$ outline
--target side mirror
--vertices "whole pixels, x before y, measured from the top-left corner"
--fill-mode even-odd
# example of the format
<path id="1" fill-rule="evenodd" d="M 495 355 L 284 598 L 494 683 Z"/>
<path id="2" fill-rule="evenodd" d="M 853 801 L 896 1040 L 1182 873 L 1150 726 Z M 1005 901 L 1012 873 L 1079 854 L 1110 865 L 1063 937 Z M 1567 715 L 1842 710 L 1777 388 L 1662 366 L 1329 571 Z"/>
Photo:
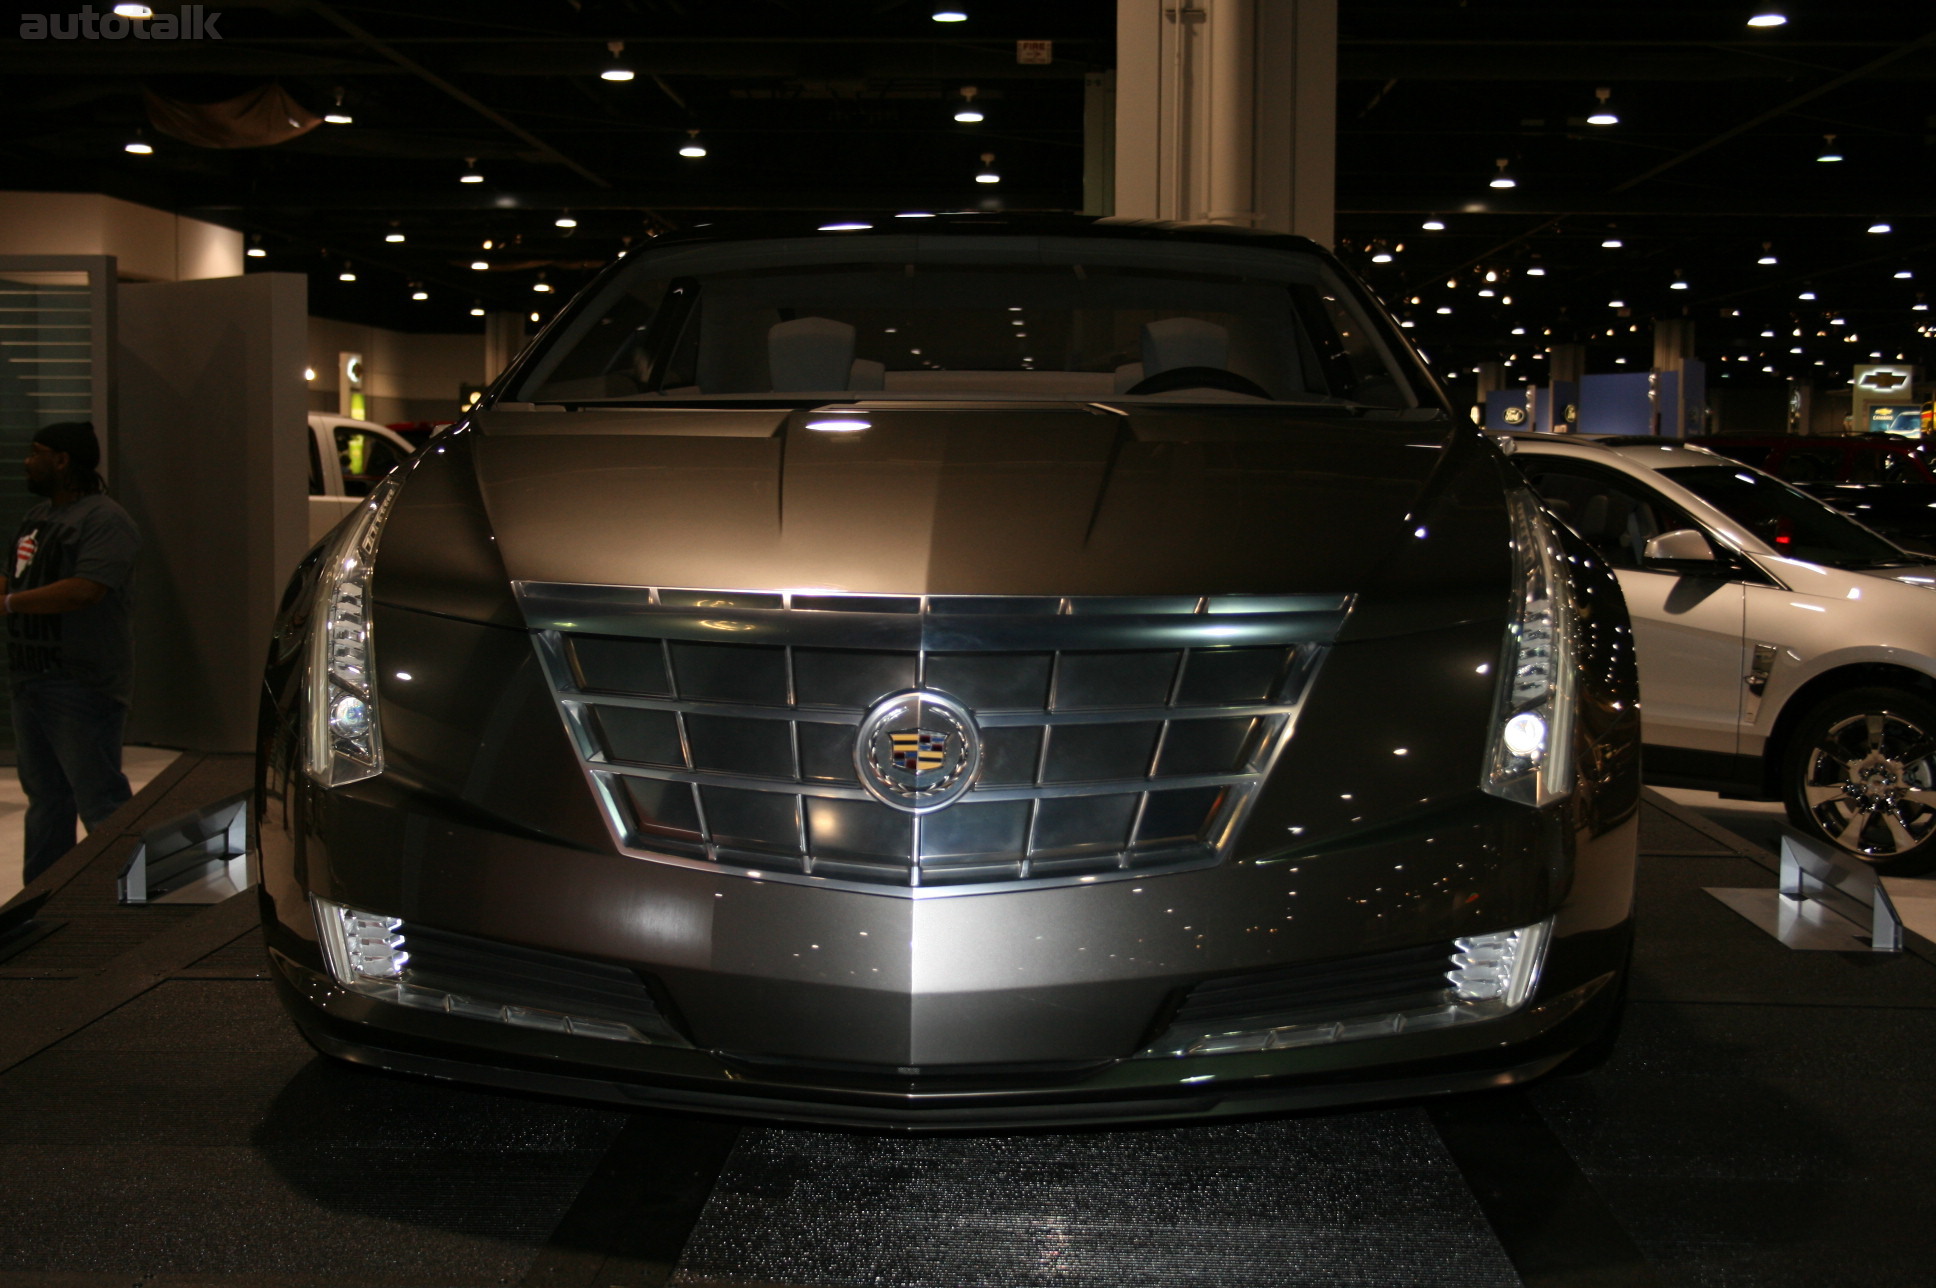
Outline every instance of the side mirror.
<path id="1" fill-rule="evenodd" d="M 1662 561 L 1667 562 L 1716 561 L 1716 556 L 1707 538 L 1697 530 L 1684 528 L 1660 533 L 1648 539 L 1643 550 L 1643 558 L 1649 562 Z"/>
<path id="2" fill-rule="evenodd" d="M 1648 539 L 1643 549 L 1643 566 L 1656 571 L 1695 576 L 1726 575 L 1734 571 L 1734 562 L 1718 555 L 1707 537 L 1698 530 L 1683 528 L 1660 533 Z"/>

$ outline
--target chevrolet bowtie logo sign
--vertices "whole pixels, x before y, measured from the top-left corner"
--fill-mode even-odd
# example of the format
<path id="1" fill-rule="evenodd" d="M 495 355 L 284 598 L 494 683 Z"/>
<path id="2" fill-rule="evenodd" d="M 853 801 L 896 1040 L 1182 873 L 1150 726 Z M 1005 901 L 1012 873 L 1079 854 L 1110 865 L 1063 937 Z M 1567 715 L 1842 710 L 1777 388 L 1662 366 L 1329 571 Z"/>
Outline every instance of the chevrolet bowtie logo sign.
<path id="1" fill-rule="evenodd" d="M 1890 392 L 1901 389 L 1910 383 L 1910 376 L 1908 372 L 1897 368 L 1876 368 L 1859 373 L 1857 384 L 1863 389 L 1878 392 Z"/>

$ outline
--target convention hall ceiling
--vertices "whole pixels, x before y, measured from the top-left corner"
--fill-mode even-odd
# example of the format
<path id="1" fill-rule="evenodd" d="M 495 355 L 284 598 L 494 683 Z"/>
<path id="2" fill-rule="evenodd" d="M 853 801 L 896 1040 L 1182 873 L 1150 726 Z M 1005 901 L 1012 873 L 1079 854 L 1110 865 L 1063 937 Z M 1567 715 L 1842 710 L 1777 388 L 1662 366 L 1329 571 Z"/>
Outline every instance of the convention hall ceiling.
<path id="1" fill-rule="evenodd" d="M 1114 0 L 963 0 L 967 22 L 937 23 L 922 0 L 477 0 L 461 5 L 415 2 L 219 4 L 219 40 L 24 40 L 7 30 L 0 57 L 8 91 L 0 141 L 9 188 L 100 191 L 233 226 L 265 253 L 249 266 L 310 274 L 313 312 L 423 331 L 475 328 L 472 307 L 548 310 L 622 247 L 659 231 L 766 211 L 855 216 L 906 209 L 1083 209 L 1085 94 L 1114 61 Z M 1787 25 L 1754 30 L 1746 0 L 1686 5 L 1647 0 L 1340 0 L 1337 244 L 1447 368 L 1517 356 L 1513 372 L 1537 378 L 1540 347 L 1591 338 L 1596 362 L 1646 363 L 1653 317 L 1695 318 L 1703 357 L 1737 376 L 1838 375 L 1872 351 L 1932 363 L 1931 314 L 1922 310 L 1936 225 L 1936 10 L 1879 0 L 1786 5 Z M 247 101 L 283 121 L 348 116 L 260 146 L 204 146 L 178 137 L 223 125 L 209 105 Z M 1018 63 L 1019 40 L 1052 41 L 1049 63 Z M 984 153 L 995 156 L 1000 185 L 975 184 Z M 956 122 L 967 85 L 984 120 Z M 1617 124 L 1591 124 L 1603 91 Z M 621 62 L 632 80 L 600 79 Z"/>

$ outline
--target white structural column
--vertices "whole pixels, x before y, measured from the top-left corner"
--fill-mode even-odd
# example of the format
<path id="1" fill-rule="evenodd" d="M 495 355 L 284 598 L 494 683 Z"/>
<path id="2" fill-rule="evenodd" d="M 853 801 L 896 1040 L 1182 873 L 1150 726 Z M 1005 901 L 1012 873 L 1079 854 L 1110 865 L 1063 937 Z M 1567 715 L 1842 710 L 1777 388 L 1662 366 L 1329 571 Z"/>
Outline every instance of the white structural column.
<path id="1" fill-rule="evenodd" d="M 1330 245 L 1335 222 L 1336 0 L 1118 0 L 1114 212 L 1117 216 L 1218 223 L 1294 232 Z"/>

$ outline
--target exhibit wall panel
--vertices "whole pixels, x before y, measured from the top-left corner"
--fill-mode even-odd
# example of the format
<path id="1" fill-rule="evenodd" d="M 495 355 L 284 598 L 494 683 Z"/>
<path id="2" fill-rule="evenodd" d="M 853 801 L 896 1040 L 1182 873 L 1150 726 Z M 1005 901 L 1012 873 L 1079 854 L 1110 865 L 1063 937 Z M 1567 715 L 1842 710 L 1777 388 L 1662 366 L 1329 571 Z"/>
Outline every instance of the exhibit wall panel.
<path id="1" fill-rule="evenodd" d="M 0 255 L 0 521 L 8 538 L 26 509 L 37 500 L 28 493 L 22 464 L 33 436 L 42 426 L 67 421 L 92 421 L 102 437 L 104 449 L 103 472 L 112 480 L 115 464 L 107 443 L 113 421 L 112 407 L 117 263 L 112 256 Z M 13 738 L 8 685 L 0 685 L 0 762 L 12 763 Z"/>
<path id="2" fill-rule="evenodd" d="M 145 536 L 136 604 L 136 677 L 128 740 L 201 751 L 244 752 L 253 749 L 260 671 L 281 589 L 306 547 L 307 501 L 306 393 L 303 372 L 307 322 L 307 281 L 299 274 L 264 273 L 226 279 L 122 286 L 120 316 L 119 494 Z"/>

